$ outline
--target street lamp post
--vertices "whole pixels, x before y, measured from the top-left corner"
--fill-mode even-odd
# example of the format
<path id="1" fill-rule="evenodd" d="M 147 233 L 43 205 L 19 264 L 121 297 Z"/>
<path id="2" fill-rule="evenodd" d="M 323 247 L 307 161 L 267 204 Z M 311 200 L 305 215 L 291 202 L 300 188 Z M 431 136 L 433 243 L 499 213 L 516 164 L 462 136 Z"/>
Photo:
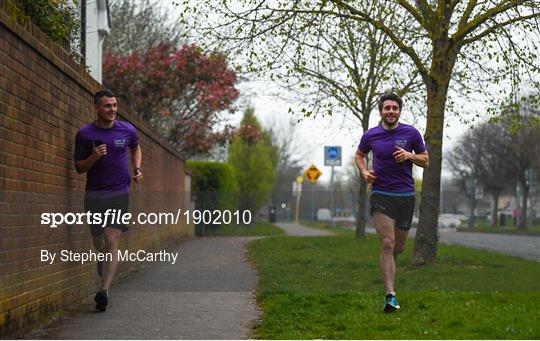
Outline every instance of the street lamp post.
<path id="1" fill-rule="evenodd" d="M 473 229 L 474 227 L 474 218 L 475 200 L 476 182 L 474 178 L 467 178 L 466 181 L 466 190 L 469 197 L 469 203 L 470 207 L 468 227 L 469 229 Z"/>
<path id="2" fill-rule="evenodd" d="M 536 184 L 535 178 L 533 170 L 529 168 L 525 172 L 525 176 L 526 184 L 528 192 L 528 198 L 531 203 L 530 207 L 525 211 L 527 212 L 526 225 L 528 227 L 532 225 L 535 217 L 534 202 L 534 195 Z"/>

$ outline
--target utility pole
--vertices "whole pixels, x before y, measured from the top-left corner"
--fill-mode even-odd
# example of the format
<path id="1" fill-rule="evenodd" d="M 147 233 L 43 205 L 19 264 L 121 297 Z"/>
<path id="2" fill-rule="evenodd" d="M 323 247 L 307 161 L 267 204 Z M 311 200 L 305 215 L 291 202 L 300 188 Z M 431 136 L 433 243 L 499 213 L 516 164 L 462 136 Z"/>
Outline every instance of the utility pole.
<path id="1" fill-rule="evenodd" d="M 472 230 L 474 227 L 474 219 L 475 201 L 476 183 L 475 179 L 471 177 L 466 179 L 466 186 L 467 194 L 469 195 L 470 205 L 469 219 L 468 228 Z"/>

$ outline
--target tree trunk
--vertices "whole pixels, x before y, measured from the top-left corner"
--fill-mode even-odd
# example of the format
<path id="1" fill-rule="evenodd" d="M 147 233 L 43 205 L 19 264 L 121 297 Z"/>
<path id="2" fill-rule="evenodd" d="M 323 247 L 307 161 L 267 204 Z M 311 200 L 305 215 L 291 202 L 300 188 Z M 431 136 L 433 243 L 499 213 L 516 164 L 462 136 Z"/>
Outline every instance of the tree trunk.
<path id="1" fill-rule="evenodd" d="M 361 174 L 359 177 L 360 184 L 358 196 L 357 210 L 355 230 L 355 237 L 359 239 L 364 238 L 365 236 L 366 220 L 367 222 L 368 217 L 366 217 L 365 210 L 367 198 L 367 183 L 363 180 Z M 371 109 L 364 109 L 361 114 L 362 120 L 361 118 L 362 128 L 364 133 L 368 130 L 369 126 L 369 118 L 371 113 Z M 369 156 L 366 156 L 367 165 L 369 165 Z M 370 98 L 367 103 L 371 103 L 371 96 Z"/>
<path id="2" fill-rule="evenodd" d="M 423 171 L 422 194 L 419 209 L 419 221 L 415 239 L 412 263 L 414 265 L 423 265 L 433 263 L 436 257 L 438 236 L 437 235 L 438 219 L 440 199 L 440 183 L 442 159 L 442 144 L 446 95 L 449 81 L 438 81 L 432 80 L 431 86 L 428 86 L 427 101 L 427 124 L 425 136 L 426 145 L 429 155 L 430 162 L 428 167 Z M 443 87 L 439 84 L 447 84 Z"/>
<path id="3" fill-rule="evenodd" d="M 497 228 L 499 224 L 498 217 L 498 208 L 500 192 L 493 192 L 491 193 L 493 200 L 493 204 L 491 216 L 492 216 L 491 223 L 491 227 L 493 228 Z"/>
<path id="4" fill-rule="evenodd" d="M 367 197 L 367 183 L 360 178 L 360 184 L 357 209 L 356 222 L 355 232 L 356 238 L 365 238 L 365 226 L 367 219 L 365 213 L 365 209 Z"/>

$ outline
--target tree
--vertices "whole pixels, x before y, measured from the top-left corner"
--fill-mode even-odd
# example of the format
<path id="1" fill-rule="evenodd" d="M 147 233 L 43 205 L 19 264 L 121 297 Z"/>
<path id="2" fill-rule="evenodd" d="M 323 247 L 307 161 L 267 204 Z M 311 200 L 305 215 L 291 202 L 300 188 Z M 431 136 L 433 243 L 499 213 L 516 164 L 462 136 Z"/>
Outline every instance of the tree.
<path id="1" fill-rule="evenodd" d="M 531 187 L 532 175 L 534 171 L 540 171 L 537 167 L 540 153 L 540 132 L 537 126 L 540 119 L 540 110 L 533 107 L 536 103 L 532 103 L 525 99 L 521 99 L 502 108 L 500 112 L 502 116 L 497 120 L 507 127 L 506 136 L 506 142 L 509 147 L 509 161 L 514 175 L 521 189 L 521 198 L 518 228 L 523 229 L 527 228 L 529 194 Z M 516 125 L 518 121 L 522 124 Z M 515 199 L 519 200 L 517 194 Z"/>
<path id="2" fill-rule="evenodd" d="M 118 56 L 127 56 L 136 51 L 147 51 L 161 43 L 166 43 L 174 47 L 179 47 L 183 42 L 182 36 L 185 34 L 184 28 L 178 20 L 173 20 L 165 9 L 161 7 L 159 2 L 147 0 L 138 1 L 126 0 L 114 0 L 109 3 L 110 14 L 112 26 L 110 33 L 106 37 L 103 44 L 103 52 L 108 52 Z"/>
<path id="3" fill-rule="evenodd" d="M 486 94 L 493 90 L 484 85 L 488 81 L 493 84 L 509 82 L 514 86 L 520 85 L 522 74 L 528 74 L 532 85 L 539 88 L 538 78 L 533 77 L 540 72 L 535 48 L 540 32 L 537 21 L 540 16 L 540 3 L 536 0 L 502 0 L 482 2 L 475 0 L 462 1 L 458 0 L 418 0 L 413 4 L 407 0 L 388 1 L 382 0 L 353 2 L 341 0 L 322 0 L 317 2 L 293 1 L 245 1 L 242 9 L 235 11 L 239 14 L 231 18 L 233 23 L 241 23 L 245 26 L 238 34 L 238 39 L 243 39 L 241 32 L 247 32 L 249 37 L 279 30 L 285 30 L 296 25 L 296 18 L 300 15 L 311 15 L 315 18 L 321 15 L 343 18 L 353 22 L 366 23 L 383 32 L 414 65 L 421 78 L 426 90 L 427 122 L 425 137 L 427 148 L 430 154 L 430 167 L 424 170 L 419 223 L 414 246 L 413 263 L 417 265 L 430 263 L 436 259 L 437 243 L 437 234 L 442 156 L 443 133 L 451 83 L 454 79 L 455 91 L 460 94 L 471 94 L 483 89 Z M 398 20 L 387 20 L 393 11 L 390 4 L 398 2 Z M 379 6 L 383 11 L 373 11 L 374 6 Z M 310 25 L 319 25 L 316 20 Z M 476 82 L 470 82 L 473 76 Z"/>
<path id="4" fill-rule="evenodd" d="M 498 226 L 498 211 L 499 197 L 504 190 L 515 186 L 514 169 L 512 165 L 511 147 L 508 143 L 508 136 L 506 128 L 500 124 L 486 123 L 477 126 L 464 134 L 457 142 L 457 147 L 452 150 L 447 159 L 452 170 L 461 180 L 471 179 L 475 180 L 477 184 L 483 186 L 485 191 L 489 192 L 492 197 L 493 201 L 491 216 L 491 223 L 494 228 Z"/>
<path id="5" fill-rule="evenodd" d="M 423 79 L 427 92 L 427 126 L 425 136 L 427 147 L 430 153 L 430 166 L 424 172 L 419 224 L 415 239 L 413 263 L 420 264 L 432 262 L 436 256 L 440 177 L 441 173 L 443 132 L 447 98 L 451 79 L 466 75 L 456 73 L 460 71 L 456 66 L 460 59 L 468 59 L 472 63 L 483 62 L 474 56 L 474 52 L 479 52 L 479 47 L 492 43 L 511 47 L 510 52 L 505 49 L 489 53 L 504 60 L 509 69 L 503 69 L 501 74 L 510 74 L 519 78 L 519 66 L 532 65 L 532 71 L 538 71 L 538 65 L 534 64 L 536 56 L 532 50 L 533 59 L 530 54 L 521 55 L 528 48 L 512 40 L 509 27 L 520 25 L 522 32 L 537 34 L 539 30 L 534 21 L 540 17 L 540 4 L 535 1 L 502 1 L 480 3 L 474 0 L 465 2 L 446 0 L 432 2 L 418 0 L 415 7 L 405 0 L 398 1 L 411 24 L 408 29 L 414 31 L 430 44 L 430 48 L 416 47 L 412 40 L 407 41 L 397 34 L 404 31 L 378 18 L 372 17 L 364 8 L 351 6 L 348 2 L 338 0 L 333 1 L 338 7 L 346 9 L 355 20 L 366 21 L 385 32 L 400 49 L 403 53 L 409 56 Z M 495 75 L 494 81 L 499 82 L 500 72 Z M 516 52 L 515 59 L 511 59 L 512 52 Z"/>
<path id="6" fill-rule="evenodd" d="M 529 197 L 530 183 L 529 174 L 538 169 L 536 164 L 540 154 L 540 133 L 536 127 L 540 116 L 540 111 L 533 109 L 528 101 L 521 101 L 506 105 L 499 110 L 499 116 L 491 119 L 491 123 L 484 123 L 465 133 L 459 141 L 457 146 L 449 155 L 448 162 L 454 173 L 462 178 L 473 178 L 489 192 L 493 199 L 492 226 L 496 227 L 498 223 L 498 200 L 501 193 L 507 189 L 515 189 L 517 184 L 521 187 L 520 218 L 518 227 L 524 229 L 527 225 L 527 210 Z"/>
<path id="7" fill-rule="evenodd" d="M 362 179 L 359 171 L 354 160 L 350 160 L 345 166 L 345 177 L 346 175 L 345 186 L 350 196 L 354 201 L 359 203 L 362 202 L 359 197 L 362 193 L 366 197 L 367 187 L 364 191 L 361 187 L 365 183 Z M 363 200 L 363 207 L 358 206 L 355 215 L 356 220 L 361 219 L 359 216 L 366 216 L 367 198 Z"/>
<path id="8" fill-rule="evenodd" d="M 177 148 L 183 156 L 187 158 L 196 154 L 207 152 L 214 143 L 223 141 L 229 134 L 230 128 L 218 133 L 213 130 L 220 117 L 220 112 L 233 110 L 233 103 L 239 95 L 236 85 L 237 80 L 235 72 L 229 69 L 225 57 L 217 53 L 205 54 L 195 44 L 185 45 L 178 49 L 166 43 L 156 45 L 147 51 L 135 51 L 126 57 L 109 53 L 105 55 L 103 66 L 104 84 L 127 102 L 141 117 L 149 122 Z"/>
<path id="9" fill-rule="evenodd" d="M 243 119 L 229 148 L 229 156 L 228 163 L 232 165 L 238 186 L 238 209 L 243 210 L 249 210 L 253 215 L 257 214 L 262 205 L 268 201 L 275 177 L 275 168 L 277 164 L 278 157 L 277 148 L 272 144 L 270 135 L 262 129 L 260 124 L 254 114 L 254 108 L 247 108 L 244 113 Z"/>
<path id="10" fill-rule="evenodd" d="M 368 129 L 370 114 L 376 107 L 378 97 L 383 91 L 394 90 L 401 95 L 408 94 L 412 99 L 421 86 L 416 73 L 401 57 L 399 49 L 393 46 L 385 33 L 365 23 L 351 21 L 341 17 L 334 17 L 322 14 L 317 16 L 297 14 L 293 20 L 297 23 L 284 29 L 271 29 L 273 22 L 263 23 L 255 30 L 243 30 L 249 26 L 243 17 L 244 13 L 232 11 L 226 4 L 222 5 L 208 0 L 203 7 L 199 2 L 193 9 L 197 13 L 213 12 L 218 14 L 214 18 L 229 20 L 226 24 L 204 26 L 199 19 L 195 29 L 228 54 L 234 54 L 242 61 L 248 43 L 251 49 L 247 63 L 241 62 L 239 67 L 249 72 L 277 82 L 280 86 L 279 96 L 301 105 L 301 111 L 307 118 L 343 112 L 359 121 L 364 131 Z M 356 231 L 357 238 L 365 234 L 365 218 L 363 209 L 358 209 Z M 358 207 L 364 207 L 366 198 L 367 184 L 361 181 L 358 191 Z M 394 16 L 391 20 L 400 20 L 398 16 Z M 378 7 L 374 5 L 373 10 L 378 11 Z M 387 70 L 383 75 L 380 70 Z"/>

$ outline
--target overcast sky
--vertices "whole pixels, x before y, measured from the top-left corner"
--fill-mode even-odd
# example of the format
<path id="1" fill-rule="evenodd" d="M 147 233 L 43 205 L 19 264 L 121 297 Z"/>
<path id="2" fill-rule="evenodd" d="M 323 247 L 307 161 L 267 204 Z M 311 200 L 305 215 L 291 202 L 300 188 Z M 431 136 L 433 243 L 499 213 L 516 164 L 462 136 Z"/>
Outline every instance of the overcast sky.
<path id="1" fill-rule="evenodd" d="M 302 165 L 307 169 L 311 164 L 316 165 L 323 174 L 318 181 L 325 182 L 330 182 L 331 168 L 324 166 L 324 146 L 342 146 L 342 165 L 349 163 L 353 158 L 362 133 L 362 129 L 359 122 L 356 118 L 337 113 L 332 117 L 323 117 L 311 118 L 293 117 L 288 111 L 289 107 L 294 107 L 294 103 L 288 103 L 278 98 L 267 95 L 271 86 L 268 82 L 257 81 L 243 83 L 239 85 L 242 97 L 237 103 L 241 107 L 249 102 L 255 109 L 255 113 L 264 127 L 284 125 L 291 120 L 295 122 L 301 119 L 296 125 L 294 137 Z M 456 142 L 461 134 L 471 127 L 472 123 L 466 124 L 462 123 L 459 118 L 447 115 L 443 145 L 443 156 Z M 408 124 L 412 124 L 423 134 L 425 130 L 425 118 L 414 118 L 407 110 L 407 103 L 405 98 L 404 108 L 400 121 Z M 481 104 L 466 104 L 463 117 L 471 117 L 483 110 Z M 170 12 L 171 18 L 179 17 L 179 7 L 171 6 L 165 6 Z M 243 116 L 240 110 L 231 118 L 228 123 L 238 124 Z M 369 127 L 373 127 L 377 124 L 379 116 L 376 110 L 371 116 Z M 421 177 L 422 170 L 415 166 L 415 176 Z M 450 176 L 450 172 L 445 172 L 443 166 L 443 176 Z M 344 167 L 336 167 L 337 171 L 344 172 Z"/>

